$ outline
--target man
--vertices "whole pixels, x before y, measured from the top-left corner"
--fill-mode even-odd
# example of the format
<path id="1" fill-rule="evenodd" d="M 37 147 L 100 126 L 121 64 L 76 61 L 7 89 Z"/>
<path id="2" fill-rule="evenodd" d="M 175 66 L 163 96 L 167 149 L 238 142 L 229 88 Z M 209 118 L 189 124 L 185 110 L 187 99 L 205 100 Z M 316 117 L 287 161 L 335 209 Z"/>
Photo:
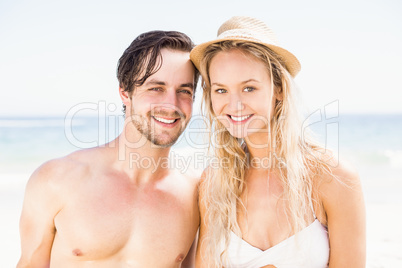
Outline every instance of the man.
<path id="1" fill-rule="evenodd" d="M 63 158 L 49 161 L 34 172 L 27 185 L 20 225 L 22 253 L 17 267 L 185 267 L 184 261 L 193 258 L 193 250 L 189 253 L 199 225 L 199 217 L 197 201 L 197 179 L 188 177 L 171 168 L 167 161 L 170 149 L 184 129 L 190 119 L 198 73 L 189 59 L 189 53 L 194 45 L 187 36 L 178 32 L 153 31 L 138 36 L 120 58 L 117 75 L 126 118 L 124 129 L 119 137 L 104 146 L 75 152 Z"/>

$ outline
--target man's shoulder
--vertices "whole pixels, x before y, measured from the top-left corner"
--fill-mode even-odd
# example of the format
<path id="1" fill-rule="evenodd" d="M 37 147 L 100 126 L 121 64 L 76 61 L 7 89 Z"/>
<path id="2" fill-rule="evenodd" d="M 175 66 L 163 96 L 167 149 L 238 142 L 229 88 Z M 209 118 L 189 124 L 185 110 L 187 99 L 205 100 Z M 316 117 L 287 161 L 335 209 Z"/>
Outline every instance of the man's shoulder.
<path id="1" fill-rule="evenodd" d="M 166 188 L 169 189 L 177 195 L 182 197 L 186 197 L 194 200 L 195 202 L 198 198 L 198 190 L 200 178 L 200 174 L 196 172 L 190 171 L 192 172 L 184 172 L 180 170 L 175 169 L 170 171 L 166 181 L 171 187 Z"/>
<path id="2" fill-rule="evenodd" d="M 35 170 L 30 179 L 30 183 L 38 184 L 59 185 L 67 183 L 72 180 L 78 179 L 83 177 L 89 173 L 91 166 L 91 161 L 94 161 L 95 157 L 97 154 L 97 148 L 93 148 L 91 149 L 85 149 L 74 152 L 62 157 L 50 160 L 44 163 Z"/>
<path id="3" fill-rule="evenodd" d="M 199 183 L 201 176 L 201 174 L 202 172 L 198 170 L 185 170 L 185 171 L 177 169 L 172 169 L 170 172 L 170 176 L 175 178 L 175 180 L 179 179 L 188 182 L 188 183 L 197 185 Z"/>

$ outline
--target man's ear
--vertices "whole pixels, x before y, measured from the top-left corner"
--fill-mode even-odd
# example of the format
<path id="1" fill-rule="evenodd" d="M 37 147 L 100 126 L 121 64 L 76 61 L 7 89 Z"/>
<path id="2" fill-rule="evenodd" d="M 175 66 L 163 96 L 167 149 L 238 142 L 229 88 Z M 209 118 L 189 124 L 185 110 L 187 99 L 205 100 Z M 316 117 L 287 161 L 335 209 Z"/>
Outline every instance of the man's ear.
<path id="1" fill-rule="evenodd" d="M 125 91 L 123 88 L 119 87 L 119 94 L 121 99 L 123 103 L 123 104 L 127 106 L 130 102 L 130 96 L 129 92 Z"/>

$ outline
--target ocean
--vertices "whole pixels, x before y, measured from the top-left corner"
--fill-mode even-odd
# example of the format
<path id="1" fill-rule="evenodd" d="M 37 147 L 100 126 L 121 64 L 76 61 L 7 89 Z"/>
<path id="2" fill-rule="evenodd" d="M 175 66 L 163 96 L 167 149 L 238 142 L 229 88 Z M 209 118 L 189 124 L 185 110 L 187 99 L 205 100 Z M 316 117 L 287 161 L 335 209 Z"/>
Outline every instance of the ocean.
<path id="1" fill-rule="evenodd" d="M 3 174 L 24 173 L 30 173 L 43 162 L 53 158 L 61 157 L 79 149 L 102 145 L 118 136 L 122 129 L 124 121 L 123 116 L 92 117 L 78 117 L 0 117 L 0 180 Z M 312 117 L 307 125 L 316 133 L 319 140 L 338 155 L 340 161 L 346 160 L 356 166 L 362 177 L 370 177 L 383 176 L 402 179 L 402 114 L 380 115 L 341 114 L 330 118 Z M 209 146 L 206 137 L 205 123 L 202 117 L 195 115 L 185 131 L 173 147 L 173 151 L 184 152 L 189 156 L 193 150 L 204 150 Z"/>

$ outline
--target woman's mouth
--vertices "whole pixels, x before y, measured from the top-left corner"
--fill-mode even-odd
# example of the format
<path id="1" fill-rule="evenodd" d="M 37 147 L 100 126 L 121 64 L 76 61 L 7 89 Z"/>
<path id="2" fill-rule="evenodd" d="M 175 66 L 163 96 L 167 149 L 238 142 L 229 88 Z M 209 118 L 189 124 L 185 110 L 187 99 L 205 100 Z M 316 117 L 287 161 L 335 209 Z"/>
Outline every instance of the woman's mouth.
<path id="1" fill-rule="evenodd" d="M 237 116 L 231 115 L 228 114 L 228 116 L 231 120 L 234 123 L 241 124 L 246 122 L 250 118 L 254 115 L 253 114 L 241 116 Z"/>

